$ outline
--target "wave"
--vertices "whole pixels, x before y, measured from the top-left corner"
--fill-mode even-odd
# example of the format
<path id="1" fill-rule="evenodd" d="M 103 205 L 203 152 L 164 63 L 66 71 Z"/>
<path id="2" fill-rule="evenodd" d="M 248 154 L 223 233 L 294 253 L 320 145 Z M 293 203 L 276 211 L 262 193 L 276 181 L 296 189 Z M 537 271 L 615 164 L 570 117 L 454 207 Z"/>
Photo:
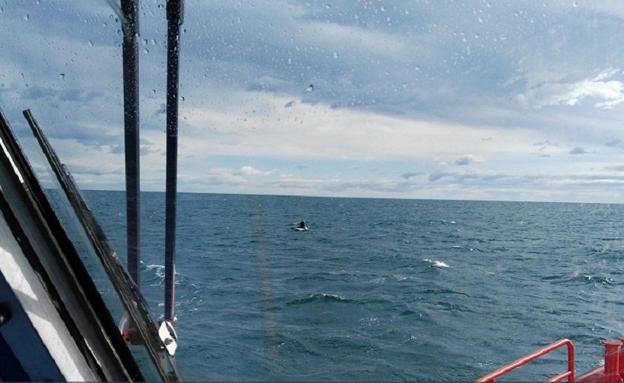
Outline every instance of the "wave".
<path id="1" fill-rule="evenodd" d="M 440 288 L 441 289 L 427 289 L 419 291 L 419 293 L 425 294 L 438 295 L 446 294 L 453 295 L 460 295 L 469 297 L 470 295 L 456 290 Z"/>
<path id="2" fill-rule="evenodd" d="M 165 266 L 158 264 L 148 264 L 146 265 L 142 265 L 143 270 L 151 273 L 152 274 L 151 278 L 147 278 L 149 282 L 152 282 L 152 286 L 160 286 L 164 284 L 165 278 Z M 176 278 L 175 284 L 180 286 L 181 281 L 185 277 L 181 276 L 176 270 L 175 274 Z"/>
<path id="3" fill-rule="evenodd" d="M 357 303 L 354 300 L 348 299 L 336 294 L 329 294 L 322 293 L 318 294 L 314 294 L 304 298 L 295 299 L 290 301 L 286 303 L 288 306 L 299 305 L 316 302 L 324 302 L 347 303 Z"/>
<path id="4" fill-rule="evenodd" d="M 450 266 L 446 263 L 442 261 L 438 260 L 434 260 L 427 258 L 423 259 L 423 261 L 424 261 L 431 264 L 431 267 L 442 268 L 450 268 Z"/>
<path id="5" fill-rule="evenodd" d="M 613 285 L 614 281 L 611 277 L 605 276 L 586 274 L 580 274 L 576 273 L 570 276 L 562 275 L 551 275 L 542 277 L 541 279 L 547 281 L 552 281 L 553 284 L 567 284 L 588 285 L 592 284 L 595 285 L 599 284 L 606 285 Z"/>

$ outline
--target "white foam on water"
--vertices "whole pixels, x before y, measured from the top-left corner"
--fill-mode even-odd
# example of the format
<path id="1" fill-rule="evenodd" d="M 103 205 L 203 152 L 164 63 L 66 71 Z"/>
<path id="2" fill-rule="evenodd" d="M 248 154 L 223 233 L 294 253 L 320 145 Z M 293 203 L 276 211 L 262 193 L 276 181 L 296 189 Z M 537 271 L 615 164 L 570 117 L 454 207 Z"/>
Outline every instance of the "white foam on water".
<path id="1" fill-rule="evenodd" d="M 443 268 L 449 268 L 450 266 L 446 263 L 442 261 L 429 259 L 430 258 L 423 259 L 423 261 L 430 263 L 431 263 L 432 267 Z"/>

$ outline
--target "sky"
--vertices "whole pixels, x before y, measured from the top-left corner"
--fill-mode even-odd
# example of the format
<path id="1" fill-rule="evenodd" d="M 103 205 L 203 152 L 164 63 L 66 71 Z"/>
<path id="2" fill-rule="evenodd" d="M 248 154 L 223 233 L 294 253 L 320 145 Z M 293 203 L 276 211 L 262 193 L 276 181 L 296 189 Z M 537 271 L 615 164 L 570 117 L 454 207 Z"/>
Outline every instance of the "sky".
<path id="1" fill-rule="evenodd" d="M 198 192 L 364 197 L 593 202 L 624 203 L 624 34 L 624 2 L 617 0 L 483 1 L 419 0 L 410 1 L 186 0 L 181 49 L 179 156 L 179 191 Z M 36 149 L 20 111 L 30 108 L 82 189 L 124 190 L 122 61 L 120 24 L 106 0 L 0 1 L 0 105 L 36 164 Z M 141 0 L 140 28 L 141 112 L 141 189 L 165 190 L 165 138 L 166 24 L 164 0 Z"/>

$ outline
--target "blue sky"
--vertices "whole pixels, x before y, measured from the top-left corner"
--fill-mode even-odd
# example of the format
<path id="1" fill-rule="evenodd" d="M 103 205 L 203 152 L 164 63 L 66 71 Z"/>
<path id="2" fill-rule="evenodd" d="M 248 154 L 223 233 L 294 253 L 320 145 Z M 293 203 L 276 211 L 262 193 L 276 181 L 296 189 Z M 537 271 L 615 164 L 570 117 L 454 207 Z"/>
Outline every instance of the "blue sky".
<path id="1" fill-rule="evenodd" d="M 624 202 L 624 48 L 624 1 L 543 1 L 319 1 L 271 0 L 251 2 L 188 0 L 182 38 L 179 183 L 181 191 L 379 197 L 606 202 Z M 123 189 L 123 127 L 120 25 L 106 1 L 0 1 L 0 37 L 4 47 L 0 60 L 0 105 L 11 120 L 27 148 L 33 148 L 19 112 L 30 107 L 83 189 Z M 165 15 L 164 0 L 141 2 L 141 92 L 142 186 L 145 191 L 164 189 Z"/>

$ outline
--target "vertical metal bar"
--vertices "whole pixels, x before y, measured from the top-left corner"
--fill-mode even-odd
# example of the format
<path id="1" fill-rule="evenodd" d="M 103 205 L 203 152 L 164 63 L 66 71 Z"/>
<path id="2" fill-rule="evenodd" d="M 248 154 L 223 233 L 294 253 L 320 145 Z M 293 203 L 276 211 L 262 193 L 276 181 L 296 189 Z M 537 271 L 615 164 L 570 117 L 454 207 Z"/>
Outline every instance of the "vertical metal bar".
<path id="1" fill-rule="evenodd" d="M 139 65 L 137 36 L 139 28 L 138 0 L 121 0 L 121 7 L 124 18 L 122 22 L 123 36 L 123 73 L 124 91 L 125 157 L 126 185 L 127 244 L 127 270 L 137 286 L 140 285 L 140 160 L 139 115 Z"/>
<path id="2" fill-rule="evenodd" d="M 570 374 L 568 377 L 568 383 L 575 383 L 576 379 L 575 361 L 576 357 L 575 352 L 575 348 L 572 342 L 571 341 L 567 343 L 568 361 L 568 372 L 569 370 Z"/>
<path id="3" fill-rule="evenodd" d="M 166 127 L 167 141 L 166 164 L 166 211 L 165 246 L 165 319 L 173 323 L 175 319 L 175 249 L 176 215 L 177 171 L 178 108 L 179 60 L 179 54 L 180 26 L 183 22 L 183 0 L 167 0 L 168 37 L 167 48 L 167 106 Z"/>

